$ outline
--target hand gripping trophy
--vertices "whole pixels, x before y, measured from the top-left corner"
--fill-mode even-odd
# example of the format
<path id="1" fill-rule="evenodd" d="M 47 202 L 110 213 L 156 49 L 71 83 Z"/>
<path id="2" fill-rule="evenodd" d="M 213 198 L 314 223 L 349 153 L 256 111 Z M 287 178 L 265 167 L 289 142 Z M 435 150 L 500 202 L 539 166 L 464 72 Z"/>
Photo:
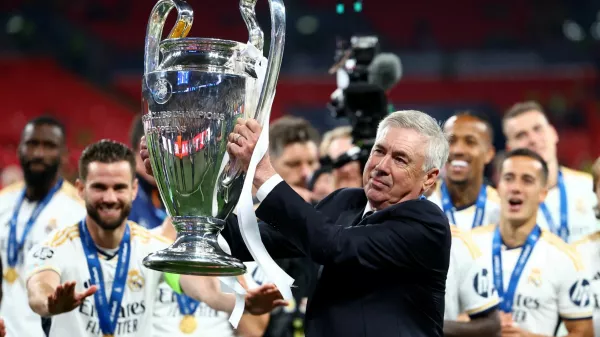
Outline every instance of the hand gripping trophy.
<path id="1" fill-rule="evenodd" d="M 217 243 L 217 237 L 240 197 L 245 176 L 234 160 L 229 160 L 226 150 L 227 136 L 232 132 L 237 119 L 241 117 L 257 119 L 261 123 L 268 117 L 282 60 L 285 34 L 285 9 L 281 0 L 269 0 L 272 26 L 268 65 L 263 55 L 264 35 L 257 23 L 254 8 L 257 0 L 240 0 L 240 10 L 249 31 L 248 44 L 219 39 L 186 37 L 192 25 L 193 11 L 184 0 L 159 0 L 153 9 L 149 19 L 145 44 L 143 85 L 143 121 L 152 167 L 159 191 L 178 234 L 175 242 L 168 248 L 151 254 L 142 261 L 147 268 L 174 273 L 213 276 L 233 276 L 245 273 L 245 264 L 224 252 Z M 161 39 L 164 24 L 169 13 L 175 7 L 178 13 L 177 22 L 166 39 Z"/>

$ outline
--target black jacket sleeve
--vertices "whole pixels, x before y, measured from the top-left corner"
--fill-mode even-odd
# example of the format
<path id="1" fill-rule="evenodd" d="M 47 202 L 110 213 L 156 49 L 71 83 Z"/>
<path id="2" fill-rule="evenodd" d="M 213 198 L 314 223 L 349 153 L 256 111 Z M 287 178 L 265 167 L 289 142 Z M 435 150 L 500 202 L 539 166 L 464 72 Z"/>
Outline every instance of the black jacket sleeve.
<path id="1" fill-rule="evenodd" d="M 364 226 L 349 227 L 336 224 L 322 213 L 305 203 L 286 183 L 282 182 L 275 187 L 257 210 L 257 215 L 269 224 L 276 225 L 280 232 L 292 240 L 298 248 L 315 262 L 322 265 L 335 264 L 361 267 L 371 270 L 379 270 L 393 268 L 409 268 L 413 271 L 415 267 L 447 269 L 451 237 L 449 226 L 440 210 L 429 201 L 415 200 L 407 201 L 395 206 L 392 211 L 383 211 L 375 213 L 372 219 L 377 222 Z M 445 254 L 446 259 L 441 259 L 439 254 Z M 336 202 L 335 197 L 328 202 Z M 374 220 L 378 214 L 380 219 Z"/>
<path id="2" fill-rule="evenodd" d="M 306 256 L 298 249 L 278 230 L 262 221 L 259 221 L 258 224 L 262 241 L 266 249 L 273 259 L 278 259 L 300 257 Z M 233 256 L 243 261 L 252 261 L 253 257 L 248 250 L 242 237 L 236 215 L 231 214 L 227 219 L 226 225 L 221 234 L 230 246 L 232 255 Z"/>

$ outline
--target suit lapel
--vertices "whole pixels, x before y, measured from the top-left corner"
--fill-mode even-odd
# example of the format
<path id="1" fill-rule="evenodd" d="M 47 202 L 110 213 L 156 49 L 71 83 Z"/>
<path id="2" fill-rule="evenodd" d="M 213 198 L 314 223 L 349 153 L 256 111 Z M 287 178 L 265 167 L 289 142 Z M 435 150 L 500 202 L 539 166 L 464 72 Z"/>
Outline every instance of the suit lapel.
<path id="1" fill-rule="evenodd" d="M 338 224 L 344 226 L 351 227 L 355 226 L 360 223 L 364 209 L 365 208 L 360 208 L 362 209 L 353 209 L 347 210 L 343 212 L 342 213 L 338 220 Z"/>

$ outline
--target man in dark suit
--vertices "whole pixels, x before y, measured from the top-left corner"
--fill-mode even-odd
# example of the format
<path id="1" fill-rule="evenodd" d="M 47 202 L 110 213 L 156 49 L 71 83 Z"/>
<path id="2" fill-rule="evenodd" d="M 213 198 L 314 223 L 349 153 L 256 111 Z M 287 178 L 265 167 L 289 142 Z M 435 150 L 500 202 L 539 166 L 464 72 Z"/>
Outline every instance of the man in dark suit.
<path id="1" fill-rule="evenodd" d="M 443 324 L 445 284 L 449 263 L 451 236 L 449 224 L 440 208 L 420 196 L 435 183 L 448 154 L 448 142 L 437 122 L 423 112 L 403 111 L 390 114 L 379 126 L 375 143 L 363 175 L 364 189 L 342 189 L 331 194 L 315 208 L 306 202 L 274 172 L 267 153 L 257 167 L 254 182 L 261 205 L 255 214 L 266 223 L 260 226 L 262 240 L 269 253 L 275 258 L 306 256 L 324 267 L 306 311 L 306 336 L 334 337 L 443 336 Z M 255 120 L 240 120 L 229 137 L 228 152 L 246 168 L 261 131 L 260 125 Z M 223 234 L 232 249 L 232 255 L 242 259 L 251 259 L 240 234 L 235 216 L 230 216 Z M 148 158 L 148 153 L 142 150 L 142 157 Z"/>
<path id="2" fill-rule="evenodd" d="M 324 267 L 316 288 L 307 308 L 306 323 L 308 336 L 442 336 L 445 284 L 449 261 L 451 234 L 447 220 L 438 206 L 419 197 L 433 185 L 448 154 L 448 143 L 442 131 L 434 119 L 423 113 L 414 111 L 392 113 L 380 125 L 377 138 L 364 172 L 364 189 L 342 189 L 331 194 L 315 208 L 301 199 L 273 170 L 267 154 L 257 166 L 254 182 L 261 205 L 256 212 L 257 216 L 268 224 L 260 229 L 263 242 L 274 258 L 302 253 Z M 228 152 L 247 166 L 261 131 L 259 124 L 253 120 L 240 120 L 229 137 Z M 245 258 L 250 258 L 232 216 L 223 236 L 231 243 L 233 255 Z"/>

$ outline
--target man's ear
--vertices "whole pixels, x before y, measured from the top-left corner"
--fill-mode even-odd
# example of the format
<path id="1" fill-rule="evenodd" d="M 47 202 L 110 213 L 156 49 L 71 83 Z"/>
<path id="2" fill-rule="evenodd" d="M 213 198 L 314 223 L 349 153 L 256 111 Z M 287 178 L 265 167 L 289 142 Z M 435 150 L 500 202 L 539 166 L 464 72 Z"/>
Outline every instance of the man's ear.
<path id="1" fill-rule="evenodd" d="M 486 152 L 485 156 L 484 161 L 486 165 L 490 164 L 494 158 L 496 154 L 496 151 L 493 145 L 491 144 L 490 144 Z"/>
<path id="2" fill-rule="evenodd" d="M 134 200 L 136 199 L 139 187 L 139 182 L 137 178 L 134 178 L 132 186 L 132 200 Z"/>
<path id="3" fill-rule="evenodd" d="M 85 182 L 78 178 L 77 178 L 75 182 L 75 186 L 78 192 L 79 197 L 83 200 L 84 198 L 84 192 Z"/>
<path id="4" fill-rule="evenodd" d="M 435 185 L 439 175 L 440 171 L 439 169 L 435 168 L 427 172 L 423 183 L 422 190 L 424 192 L 428 190 L 434 186 Z"/>

